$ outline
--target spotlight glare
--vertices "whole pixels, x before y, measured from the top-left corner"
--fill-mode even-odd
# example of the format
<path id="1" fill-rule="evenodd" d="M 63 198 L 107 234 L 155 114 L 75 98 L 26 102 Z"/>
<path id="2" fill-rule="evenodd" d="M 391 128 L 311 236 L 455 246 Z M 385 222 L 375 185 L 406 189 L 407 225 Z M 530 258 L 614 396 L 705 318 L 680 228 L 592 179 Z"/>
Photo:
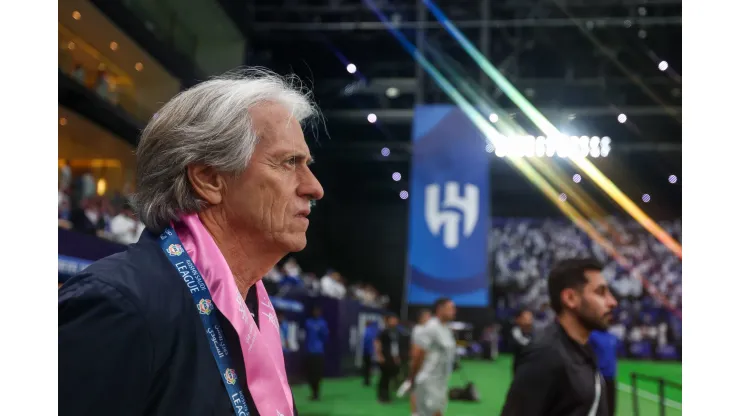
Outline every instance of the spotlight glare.
<path id="1" fill-rule="evenodd" d="M 357 68 L 354 64 L 351 63 L 346 66 L 347 73 L 353 74 L 356 72 Z"/>
<path id="2" fill-rule="evenodd" d="M 677 182 L 677 176 L 675 175 L 670 175 L 668 179 L 669 183 L 674 184 Z"/>
<path id="3" fill-rule="evenodd" d="M 646 203 L 650 202 L 651 198 L 649 194 L 643 194 L 642 196 L 642 200 L 645 204 Z"/>
<path id="4" fill-rule="evenodd" d="M 485 149 L 487 153 L 493 153 L 494 149 L 494 147 L 491 143 L 487 143 Z"/>
<path id="5" fill-rule="evenodd" d="M 582 178 L 581 175 L 576 173 L 577 174 L 574 174 L 572 178 L 573 182 L 578 183 L 580 183 Z"/>
<path id="6" fill-rule="evenodd" d="M 404 200 L 408 199 L 409 195 L 409 194 L 406 190 L 402 190 L 399 195 L 402 200 Z"/>
<path id="7" fill-rule="evenodd" d="M 373 113 L 369 113 L 367 117 L 368 122 L 373 123 L 375 123 L 377 120 L 377 116 Z"/>
<path id="8" fill-rule="evenodd" d="M 386 96 L 389 98 L 397 98 L 400 92 L 398 88 L 394 87 L 389 87 L 386 91 Z"/>
<path id="9" fill-rule="evenodd" d="M 627 117 L 626 115 L 622 113 L 623 114 L 619 114 L 617 118 L 619 123 L 625 123 L 627 121 Z"/>
<path id="10" fill-rule="evenodd" d="M 390 154 L 390 149 L 386 147 L 385 147 L 381 149 L 381 155 L 385 157 L 389 156 Z"/>
<path id="11" fill-rule="evenodd" d="M 494 113 L 491 113 L 489 116 L 489 121 L 492 123 L 496 123 L 499 119 L 498 115 Z"/>
<path id="12" fill-rule="evenodd" d="M 658 65 L 658 69 L 661 71 L 665 71 L 668 67 L 668 63 L 665 61 L 661 61 Z"/>
<path id="13" fill-rule="evenodd" d="M 565 193 L 561 193 L 558 198 L 561 202 L 565 202 L 567 199 L 567 197 Z"/>
<path id="14" fill-rule="evenodd" d="M 401 180 L 401 174 L 398 172 L 394 172 L 392 175 L 392 179 L 397 182 Z"/>

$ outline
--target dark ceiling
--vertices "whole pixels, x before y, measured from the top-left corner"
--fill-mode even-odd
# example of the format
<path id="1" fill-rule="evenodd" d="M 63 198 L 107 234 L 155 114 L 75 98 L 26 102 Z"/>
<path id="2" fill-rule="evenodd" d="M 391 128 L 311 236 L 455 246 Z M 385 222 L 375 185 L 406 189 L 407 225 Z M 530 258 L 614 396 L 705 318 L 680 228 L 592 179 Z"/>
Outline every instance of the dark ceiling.
<path id="1" fill-rule="evenodd" d="M 584 134 L 611 137 L 613 152 L 607 157 L 593 162 L 636 202 L 644 192 L 654 196 L 646 211 L 656 217 L 680 216 L 681 196 L 680 183 L 671 186 L 667 179 L 670 174 L 681 175 L 681 2 L 677 0 L 440 0 L 435 3 L 518 89 L 559 128 Z M 252 46 L 251 63 L 265 63 L 281 73 L 295 73 L 312 86 L 326 121 L 312 145 L 317 160 L 316 171 L 327 191 L 327 198 L 404 204 L 397 195 L 407 184 L 410 156 L 411 117 L 414 104 L 452 103 L 429 76 L 421 74 L 414 60 L 383 25 L 368 5 L 375 4 L 413 43 L 422 35 L 426 46 L 442 52 L 446 60 L 476 83 L 476 90 L 493 99 L 531 134 L 540 134 L 508 98 L 478 68 L 461 47 L 415 0 L 254 0 L 248 5 L 246 24 Z M 531 205 L 547 206 L 541 213 L 557 212 L 524 177 L 499 158 L 492 156 L 494 214 L 509 215 L 531 211 Z M 586 181 L 581 183 L 608 211 L 618 211 Z M 571 175 L 577 171 L 560 160 L 552 159 Z M 385 93 L 390 86 L 398 89 L 398 96 L 390 99 Z M 370 125 L 366 118 L 370 111 L 378 115 L 378 122 Z M 351 61 L 359 69 L 353 76 L 345 68 Z M 405 180 L 392 182 L 391 173 L 399 171 Z M 628 114 L 627 124 L 617 122 L 618 113 Z M 660 72 L 657 63 L 665 60 L 670 69 Z M 380 156 L 382 146 L 391 149 L 390 157 Z"/>

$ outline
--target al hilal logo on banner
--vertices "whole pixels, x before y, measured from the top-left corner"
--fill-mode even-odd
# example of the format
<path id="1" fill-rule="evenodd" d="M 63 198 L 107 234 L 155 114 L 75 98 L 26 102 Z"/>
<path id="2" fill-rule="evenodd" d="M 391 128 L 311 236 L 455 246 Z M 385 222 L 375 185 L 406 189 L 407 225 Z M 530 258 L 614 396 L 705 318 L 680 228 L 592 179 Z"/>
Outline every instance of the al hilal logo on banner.
<path id="1" fill-rule="evenodd" d="M 425 187 L 425 219 L 429 230 L 435 237 L 442 233 L 443 244 L 447 249 L 454 249 L 460 244 L 460 234 L 467 238 L 473 233 L 479 217 L 479 207 L 480 191 L 478 187 L 472 184 L 464 184 L 464 194 L 460 195 L 460 184 L 456 182 L 445 182 L 444 187 L 444 195 L 441 199 L 441 186 L 437 184 L 431 184 Z"/>

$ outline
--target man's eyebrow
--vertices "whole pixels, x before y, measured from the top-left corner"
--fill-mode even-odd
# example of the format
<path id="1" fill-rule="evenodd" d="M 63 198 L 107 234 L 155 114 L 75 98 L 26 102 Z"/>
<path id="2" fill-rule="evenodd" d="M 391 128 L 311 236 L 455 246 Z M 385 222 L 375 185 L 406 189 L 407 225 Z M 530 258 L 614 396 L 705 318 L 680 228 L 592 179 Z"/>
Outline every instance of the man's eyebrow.
<path id="1" fill-rule="evenodd" d="M 315 160 L 313 156 L 309 153 L 300 152 L 296 152 L 291 150 L 292 151 L 287 151 L 283 152 L 281 157 L 296 158 L 296 159 L 305 160 L 307 164 L 311 164 L 315 162 Z"/>

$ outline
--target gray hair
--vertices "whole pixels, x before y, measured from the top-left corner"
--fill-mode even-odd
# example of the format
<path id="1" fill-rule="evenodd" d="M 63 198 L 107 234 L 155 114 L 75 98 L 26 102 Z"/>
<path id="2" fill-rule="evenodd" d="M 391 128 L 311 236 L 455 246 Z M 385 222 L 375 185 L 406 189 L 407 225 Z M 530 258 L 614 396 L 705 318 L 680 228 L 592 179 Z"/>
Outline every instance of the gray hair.
<path id="1" fill-rule="evenodd" d="M 245 170 L 259 139 L 257 130 L 249 111 L 256 106 L 267 103 L 278 103 L 290 111 L 293 117 L 300 123 L 319 114 L 310 92 L 304 87 L 296 76 L 282 77 L 266 69 L 247 69 L 208 80 L 176 95 L 158 111 L 143 130 L 137 150 L 137 192 L 134 199 L 138 217 L 146 227 L 155 231 L 161 231 L 182 214 L 198 212 L 207 205 L 196 193 L 188 180 L 187 167 L 196 163 L 208 165 L 221 172 L 239 175 Z"/>

